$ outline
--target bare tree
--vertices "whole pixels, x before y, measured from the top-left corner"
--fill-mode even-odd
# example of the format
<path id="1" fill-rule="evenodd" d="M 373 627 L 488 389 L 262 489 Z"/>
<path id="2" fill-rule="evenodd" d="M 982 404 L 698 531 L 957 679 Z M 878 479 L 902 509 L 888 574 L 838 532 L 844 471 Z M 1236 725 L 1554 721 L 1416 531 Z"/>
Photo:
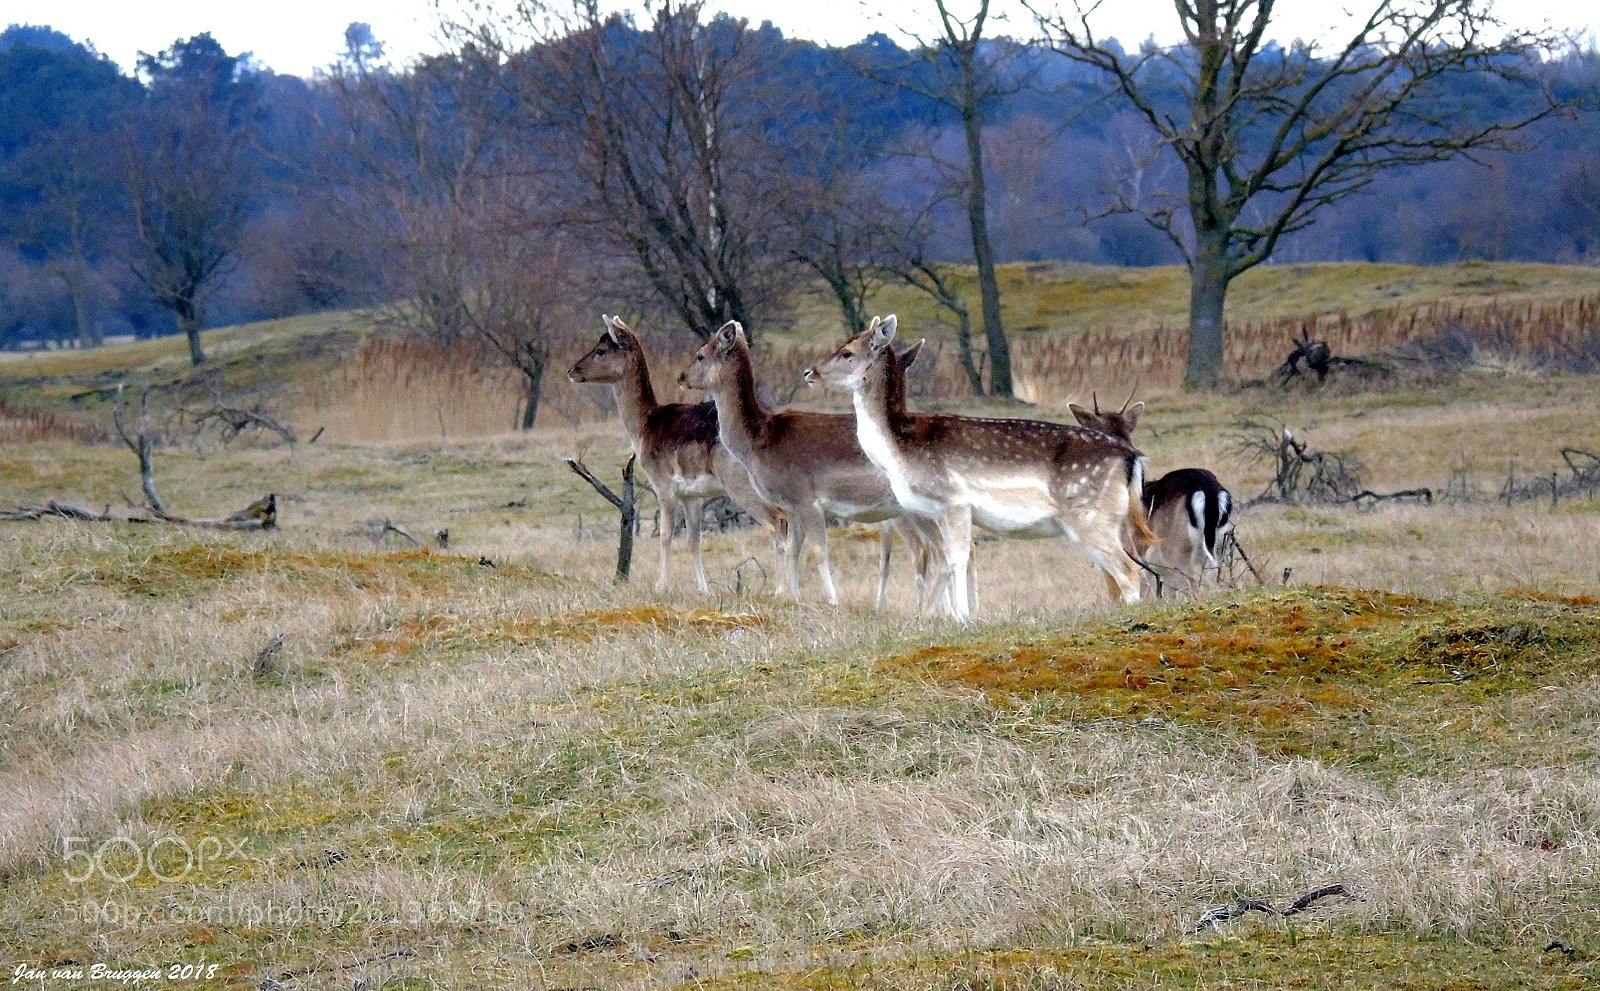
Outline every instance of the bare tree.
<path id="1" fill-rule="evenodd" d="M 934 204 L 912 216 L 898 221 L 884 221 L 890 232 L 883 240 L 892 247 L 885 254 L 884 269 L 900 281 L 926 294 L 954 317 L 958 357 L 974 395 L 984 396 L 983 364 L 976 358 L 972 345 L 972 321 L 969 307 L 950 280 L 948 272 L 929 257 L 928 243 L 933 231 L 932 215 Z"/>
<path id="2" fill-rule="evenodd" d="M 1268 39 L 1275 0 L 1174 0 L 1186 41 L 1174 48 L 1147 47 L 1134 56 L 1096 37 L 1088 21 L 1094 9 L 1040 16 L 1059 54 L 1100 70 L 1182 163 L 1188 181 L 1183 199 L 1150 204 L 1119 197 L 1112 210 L 1139 214 L 1170 239 L 1187 261 L 1191 277 L 1187 383 L 1202 387 L 1216 382 L 1222 373 L 1224 305 L 1232 279 L 1270 258 L 1283 237 L 1311 226 L 1322 207 L 1364 189 L 1384 170 L 1516 147 L 1522 130 L 1564 108 L 1535 82 L 1530 64 L 1553 39 L 1532 32 L 1504 31 L 1484 0 L 1378 0 L 1340 49 L 1325 55 L 1314 41 L 1281 50 Z M 1442 99 L 1446 85 L 1464 74 L 1480 74 L 1538 90 L 1537 100 L 1479 115 Z M 1188 229 L 1178 227 L 1180 209 L 1187 215 Z"/>
<path id="3" fill-rule="evenodd" d="M 205 298 L 218 284 L 241 239 L 250 191 L 247 119 L 253 108 L 254 92 L 237 57 L 227 55 L 208 33 L 175 44 L 158 55 L 140 55 L 140 70 L 149 80 L 149 96 L 127 139 L 127 186 L 134 231 L 129 267 L 156 303 L 173 311 L 179 328 L 187 337 L 194 365 L 205 362 L 200 336 Z"/>
<path id="4" fill-rule="evenodd" d="M 990 0 L 978 0 L 976 9 L 968 18 L 953 13 L 947 0 L 934 0 L 939 34 L 921 45 L 913 62 L 884 71 L 882 67 L 863 66 L 868 72 L 948 109 L 960 118 L 966 156 L 965 175 L 961 188 L 978 276 L 981 309 L 988 354 L 990 393 L 1007 398 L 1014 394 L 1009 343 L 1003 329 L 993 247 L 990 236 L 982 134 L 985 115 L 998 99 L 1019 92 L 1022 83 L 1005 53 L 1010 50 L 985 41 L 984 32 L 989 16 Z"/>
<path id="5" fill-rule="evenodd" d="M 89 256 L 102 246 L 111 190 L 107 177 L 111 170 L 101 139 L 75 127 L 38 139 L 21 160 L 19 172 L 26 174 L 33 199 L 20 210 L 16 220 L 16 241 L 44 255 L 49 272 L 61 281 L 71 301 L 81 347 L 99 347 L 103 340 L 89 309 L 97 276 Z"/>
<path id="6" fill-rule="evenodd" d="M 504 109 L 508 85 L 498 54 L 469 42 L 451 54 L 429 58 L 397 73 L 384 63 L 382 48 L 365 24 L 355 23 L 346 32 L 347 49 L 330 80 L 345 139 L 341 148 L 349 169 L 329 168 L 338 189 L 330 201 L 353 230 L 382 248 L 395 301 L 389 320 L 447 347 L 469 340 L 487 342 L 524 376 L 518 426 L 527 431 L 535 424 L 557 319 L 551 317 L 566 298 L 569 252 L 548 221 L 546 201 L 550 183 L 539 173 L 518 134 L 524 119 Z"/>
<path id="7" fill-rule="evenodd" d="M 701 339 L 731 318 L 754 330 L 781 304 L 789 260 L 773 241 L 781 223 L 778 210 L 786 193 L 780 98 L 769 90 L 766 69 L 782 54 L 777 37 L 750 30 L 745 21 L 722 17 L 706 22 L 700 2 L 667 2 L 655 9 L 649 30 L 638 30 L 619 15 L 603 16 L 596 0 L 575 0 L 568 9 L 533 2 L 522 7 L 514 30 L 533 39 L 528 48 L 507 57 L 516 79 L 519 105 L 535 111 L 546 153 L 563 165 L 576 193 L 570 220 L 600 232 L 616 252 L 632 256 L 656 293 L 691 332 Z M 488 40 L 495 29 L 479 24 L 478 37 Z"/>
<path id="8" fill-rule="evenodd" d="M 781 201 L 784 240 L 791 259 L 822 281 L 839 305 L 845 336 L 853 336 L 866 328 L 866 304 L 871 294 L 894 277 L 885 265 L 894 251 L 894 233 L 884 221 L 896 211 L 885 201 L 881 177 L 871 172 L 880 163 L 887 135 L 857 106 L 833 104 L 837 95 L 820 88 L 791 100 L 792 113 L 817 122 L 791 129 L 794 148 L 789 189 Z"/>

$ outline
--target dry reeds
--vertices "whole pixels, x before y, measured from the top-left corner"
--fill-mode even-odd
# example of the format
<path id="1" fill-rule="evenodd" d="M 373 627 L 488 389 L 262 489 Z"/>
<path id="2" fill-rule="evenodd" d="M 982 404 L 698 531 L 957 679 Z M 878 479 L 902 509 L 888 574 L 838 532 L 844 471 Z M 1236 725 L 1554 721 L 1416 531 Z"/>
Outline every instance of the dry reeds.
<path id="1" fill-rule="evenodd" d="M 1469 368 L 1547 370 L 1588 373 L 1600 370 L 1600 296 L 1551 304 L 1479 305 L 1440 302 L 1417 308 L 1380 310 L 1357 318 L 1345 313 L 1228 324 L 1224 333 L 1226 377 L 1243 382 L 1271 374 L 1302 336 L 1328 343 L 1334 355 L 1376 355 L 1412 344 L 1403 355 L 1409 362 L 1454 370 Z M 1098 392 L 1109 395 L 1137 387 L 1144 395 L 1174 392 L 1183 382 L 1188 355 L 1186 326 L 1163 326 L 1135 332 L 1109 327 L 1070 338 L 1024 334 L 1011 339 L 1017 397 L 1034 403 L 1052 404 Z M 970 396 L 969 382 L 953 348 L 936 344 L 909 376 L 913 395 L 941 399 Z M 824 355 L 823 349 L 793 347 L 768 361 L 784 373 L 803 368 Z M 783 392 L 779 376 L 768 372 L 777 395 Z"/>
<path id="2" fill-rule="evenodd" d="M 61 441 L 88 444 L 104 443 L 110 441 L 110 434 L 103 425 L 71 416 L 39 411 L 13 404 L 0 396 L 0 445 Z"/>

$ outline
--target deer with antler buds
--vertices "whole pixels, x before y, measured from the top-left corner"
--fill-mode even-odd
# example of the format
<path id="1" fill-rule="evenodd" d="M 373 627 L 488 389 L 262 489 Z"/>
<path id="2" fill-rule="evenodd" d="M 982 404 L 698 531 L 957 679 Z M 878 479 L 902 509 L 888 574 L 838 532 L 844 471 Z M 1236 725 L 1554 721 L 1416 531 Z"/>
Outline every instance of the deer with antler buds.
<path id="1" fill-rule="evenodd" d="M 911 413 L 890 394 L 885 366 L 898 324 L 894 315 L 878 320 L 806 373 L 806 378 L 852 394 L 858 439 L 868 458 L 887 474 L 896 499 L 907 512 L 936 522 L 944 547 L 953 613 L 962 620 L 970 615 L 967 570 L 974 524 L 1002 536 L 1034 538 L 1064 535 L 1080 544 L 1104 573 L 1114 596 L 1127 603 L 1139 600 L 1139 565 L 1127 554 L 1120 533 L 1125 524 L 1151 539 L 1138 497 L 1143 473 L 1143 456 L 1126 441 L 1096 430 L 1039 421 Z"/>
<path id="2" fill-rule="evenodd" d="M 830 603 L 839 603 L 828 557 L 827 513 L 859 523 L 893 521 L 919 561 L 919 607 L 928 603 L 926 568 L 944 568 L 943 561 L 923 549 L 938 536 L 924 520 L 906 519 L 883 472 L 868 459 L 857 442 L 852 416 L 791 410 L 770 412 L 757 400 L 752 360 L 741 324 L 731 320 L 708 338 L 679 377 L 680 385 L 708 391 L 716 405 L 721 443 L 746 467 L 757 493 L 786 513 L 790 522 L 786 576 L 792 597 L 799 599 L 798 563 L 805 539 L 815 540 L 821 553 L 820 574 Z M 880 575 L 880 605 L 883 597 L 883 579 Z"/>
<path id="3" fill-rule="evenodd" d="M 1217 554 L 1220 538 L 1231 524 L 1232 496 L 1211 471 L 1198 468 L 1182 468 L 1168 473 L 1144 487 L 1142 498 L 1150 528 L 1159 541 L 1153 547 L 1131 528 L 1124 531 L 1124 541 L 1129 553 L 1166 581 L 1197 595 L 1207 581 L 1216 582 L 1219 569 Z M 1068 407 L 1080 424 L 1130 442 L 1132 433 L 1144 409 L 1144 402 L 1124 406 L 1118 413 L 1100 411 L 1096 396 L 1091 411 L 1071 402 Z"/>
<path id="4" fill-rule="evenodd" d="M 573 365 L 568 375 L 573 382 L 610 384 L 623 427 L 661 506 L 660 571 L 656 590 L 663 593 L 668 586 L 670 549 L 677 516 L 682 508 L 699 591 L 708 592 L 700 541 L 705 499 L 725 495 L 773 531 L 781 565 L 786 523 L 784 513 L 756 493 L 743 466 L 719 443 L 716 408 L 711 404 L 659 403 L 656 399 L 640 340 L 619 317 L 602 316 L 604 331 L 595 345 Z M 773 572 L 781 591 L 781 567 Z"/>

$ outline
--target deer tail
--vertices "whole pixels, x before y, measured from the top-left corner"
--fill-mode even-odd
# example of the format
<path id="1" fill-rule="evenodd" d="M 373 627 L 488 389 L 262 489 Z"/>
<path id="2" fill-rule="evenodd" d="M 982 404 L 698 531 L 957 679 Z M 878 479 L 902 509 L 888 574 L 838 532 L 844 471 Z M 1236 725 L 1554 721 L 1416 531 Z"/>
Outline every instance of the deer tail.
<path id="1" fill-rule="evenodd" d="M 1149 526 L 1143 495 L 1145 468 L 1144 457 L 1138 456 L 1133 459 L 1130 467 L 1128 488 L 1129 492 L 1129 506 L 1127 520 L 1141 547 L 1147 549 L 1160 542 L 1160 539 Z"/>

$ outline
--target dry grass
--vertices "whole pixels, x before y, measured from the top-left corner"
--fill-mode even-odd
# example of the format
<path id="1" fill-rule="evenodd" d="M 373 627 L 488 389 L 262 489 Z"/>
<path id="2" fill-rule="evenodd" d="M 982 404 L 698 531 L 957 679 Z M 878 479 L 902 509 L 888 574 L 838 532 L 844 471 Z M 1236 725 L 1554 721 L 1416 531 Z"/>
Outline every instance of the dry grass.
<path id="1" fill-rule="evenodd" d="M 680 550 L 672 595 L 655 597 L 648 521 L 630 587 L 611 584 L 615 514 L 558 460 L 576 451 L 610 477 L 626 458 L 620 430 L 589 412 L 548 416 L 532 435 L 503 434 L 515 390 L 488 375 L 373 342 L 358 360 L 387 390 L 307 365 L 293 382 L 347 417 L 315 446 L 158 449 L 156 479 L 174 512 L 209 516 L 277 491 L 282 530 L 223 536 L 162 526 L 6 523 L 0 554 L 0 954 L 4 964 L 220 962 L 219 986 L 516 987 L 1585 987 L 1600 975 L 1600 507 L 1592 502 L 1250 508 L 1238 533 L 1272 586 L 1113 611 L 1084 555 L 1060 540 L 980 545 L 981 622 L 964 628 L 912 618 L 907 563 L 898 560 L 889 611 L 872 615 L 876 544 L 840 538 L 832 549 L 845 609 L 820 606 L 814 569 L 803 573 L 804 604 L 733 592 L 741 561 L 772 561 L 767 537 L 751 530 L 706 537 L 711 596 L 694 595 Z M 1231 457 L 1230 427 L 1246 414 L 1290 423 L 1317 448 L 1352 451 L 1377 489 L 1443 484 L 1457 468 L 1492 493 L 1512 458 L 1529 474 L 1558 465 L 1562 446 L 1600 450 L 1592 380 L 1564 375 L 1465 375 L 1447 393 L 1410 385 L 1156 399 L 1137 435 L 1155 470 L 1210 464 L 1242 498 L 1266 486 L 1263 471 Z M 99 507 L 138 487 L 127 451 L 52 435 L 5 445 L 0 487 L 8 504 L 59 497 Z M 1194 935 L 1201 912 L 1240 896 L 1282 903 L 1333 880 L 1355 892 L 1288 920 L 1254 916 Z M 83 837 L 115 877 L 129 873 L 132 844 L 155 850 L 162 877 L 70 881 L 65 837 Z M 448 553 L 374 543 L 385 518 L 421 535 L 449 527 Z M 419 402 L 476 395 L 412 423 L 402 410 L 407 383 Z M 256 676 L 248 664 L 276 633 L 286 634 L 273 671 Z M 200 848 L 212 855 L 186 869 L 176 840 Z M 1576 952 L 1539 952 L 1553 938 Z"/>
<path id="2" fill-rule="evenodd" d="M 768 542 L 754 532 L 707 537 L 710 597 L 648 594 L 653 562 L 647 537 L 633 587 L 609 583 L 612 537 L 575 539 L 613 518 L 558 457 L 583 446 L 592 465 L 621 465 L 624 443 L 612 424 L 468 442 L 160 450 L 156 470 L 167 500 L 187 512 L 220 509 L 272 488 L 284 500 L 279 534 L 210 536 L 169 528 L 12 524 L 0 543 L 0 938 L 8 961 L 223 962 L 231 986 L 276 975 L 291 987 L 365 978 L 370 985 L 636 986 L 712 981 L 760 987 L 1383 985 L 1388 974 L 1439 986 L 1577 986 L 1595 976 L 1600 898 L 1600 726 L 1594 595 L 1600 580 L 1596 506 L 1260 507 L 1242 514 L 1242 538 L 1274 576 L 1293 568 L 1294 586 L 1113 612 L 1083 557 L 1063 542 L 985 543 L 979 550 L 985 621 L 967 630 L 913 619 L 901 561 L 890 613 L 732 595 L 733 568 Z M 1446 401 L 1428 392 L 1292 393 L 1268 410 L 1370 464 L 1375 483 L 1435 480 L 1464 452 L 1484 463 L 1515 447 L 1529 462 L 1566 444 L 1600 445 L 1573 407 L 1593 383 L 1565 378 L 1473 381 Z M 56 442 L 9 445 L 0 484 L 18 502 L 61 495 L 94 504 L 132 485 L 132 458 L 113 446 Z M 1156 403 L 1140 432 L 1157 468 L 1209 462 L 1242 494 L 1264 481 L 1222 456 L 1246 395 Z M 62 837 L 159 839 L 242 844 L 181 879 L 70 882 Z M 1202 911 L 1235 896 L 1283 901 L 1334 879 L 1365 899 L 1330 899 L 1289 928 L 1275 919 L 1227 923 L 1219 933 L 1186 934 Z M 875 573 L 871 541 L 838 540 L 835 563 L 847 601 L 867 603 Z M 375 547 L 368 520 L 390 518 L 416 532 L 449 525 L 448 554 Z M 247 672 L 253 654 L 275 633 L 287 633 L 276 674 Z M 107 849 L 110 874 L 132 867 L 121 841 Z M 179 872 L 173 840 L 161 849 L 163 875 Z M 1559 937 L 1579 952 L 1538 954 Z"/>

